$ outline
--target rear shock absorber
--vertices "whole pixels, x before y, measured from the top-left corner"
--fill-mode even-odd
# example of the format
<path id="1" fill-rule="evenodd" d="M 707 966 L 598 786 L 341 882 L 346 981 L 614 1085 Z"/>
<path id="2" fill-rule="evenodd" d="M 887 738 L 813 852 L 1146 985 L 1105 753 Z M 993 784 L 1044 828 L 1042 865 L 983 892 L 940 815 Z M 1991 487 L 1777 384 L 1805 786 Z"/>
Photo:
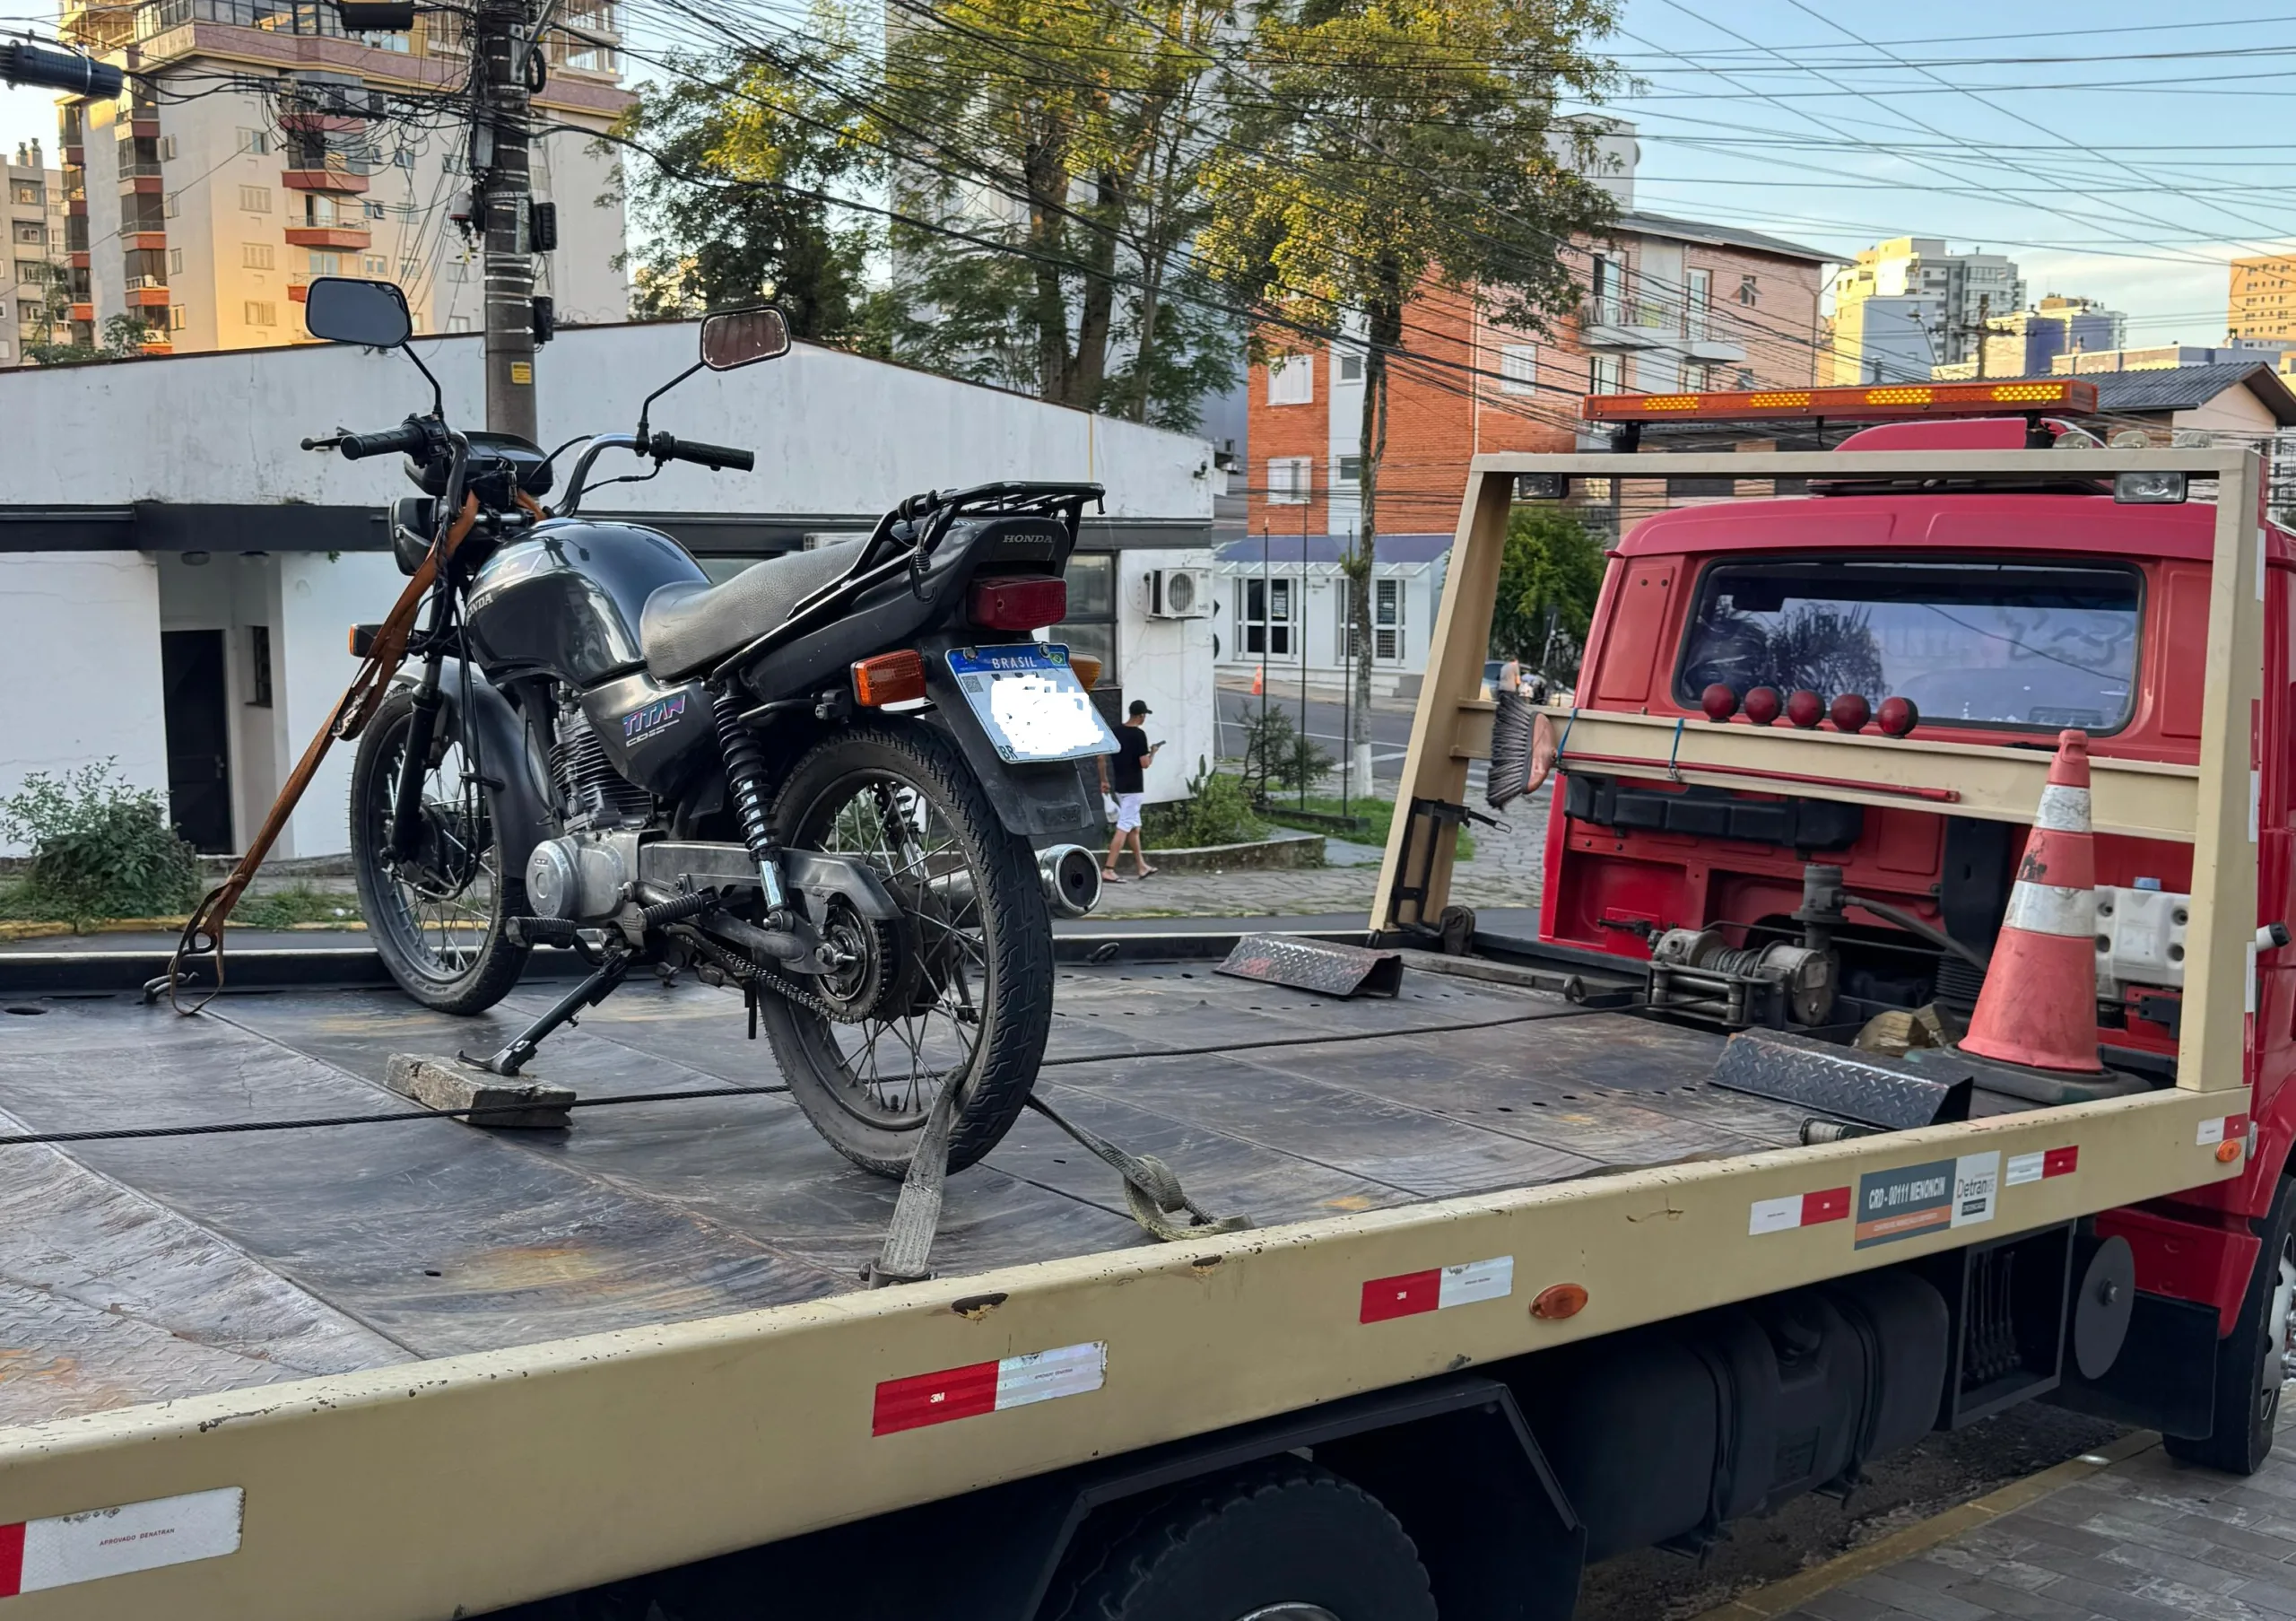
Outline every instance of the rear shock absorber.
<path id="1" fill-rule="evenodd" d="M 740 719 L 739 704 L 730 690 L 721 688 L 712 694 L 712 706 L 732 804 L 747 850 L 757 867 L 768 913 L 777 915 L 785 910 L 786 901 L 776 846 L 767 814 L 765 763 L 758 742 Z"/>

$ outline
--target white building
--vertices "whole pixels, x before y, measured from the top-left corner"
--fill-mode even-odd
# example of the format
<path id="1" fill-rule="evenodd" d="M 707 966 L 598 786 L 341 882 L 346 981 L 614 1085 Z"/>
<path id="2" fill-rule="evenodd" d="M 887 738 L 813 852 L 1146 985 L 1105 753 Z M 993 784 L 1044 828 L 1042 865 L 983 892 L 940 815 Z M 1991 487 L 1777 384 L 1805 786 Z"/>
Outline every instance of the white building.
<path id="1" fill-rule="evenodd" d="M 396 460 L 352 462 L 297 449 L 300 437 L 340 426 L 377 430 L 428 404 L 428 390 L 404 357 L 337 347 L 300 346 L 13 371 L 0 376 L 0 419 L 10 422 L 9 475 L 0 500 L 0 680 L 18 717 L 0 785 L 114 757 L 131 782 L 170 790 L 178 821 L 211 849 L 241 845 L 355 669 L 344 646 L 347 626 L 381 618 L 404 583 L 385 545 L 382 506 L 409 489 Z M 1181 797 L 1196 757 L 1214 752 L 1211 620 L 1150 617 L 1142 605 L 1149 572 L 1202 545 L 1212 513 L 1211 448 L 1205 442 L 807 345 L 781 361 L 734 373 L 698 375 L 654 408 L 657 426 L 758 451 L 754 475 L 718 475 L 674 463 L 650 482 L 605 490 L 585 510 L 658 524 L 687 544 L 718 577 L 813 536 L 863 531 L 903 495 L 1000 479 L 1091 479 L 1108 486 L 1105 517 L 1092 517 L 1072 569 L 1071 621 L 1058 633 L 1108 659 L 1107 699 L 1146 698 L 1171 745 L 1148 776 L 1151 799 Z M 691 363 L 695 327 L 666 323 L 570 331 L 543 353 L 537 377 L 544 442 L 630 427 L 642 394 Z M 350 750 L 336 749 L 290 824 L 281 856 L 341 852 Z M 416 347 L 444 384 L 450 422 L 479 419 L 482 344 L 477 337 L 432 337 Z"/>
<path id="2" fill-rule="evenodd" d="M 466 106 L 455 99 L 469 64 L 460 13 L 426 10 L 411 33 L 344 35 L 333 5 L 300 0 L 155 0 L 87 4 L 66 0 L 62 31 L 75 44 L 139 71 L 117 100 L 62 99 L 60 109 L 74 324 L 83 340 L 100 339 L 110 318 L 129 313 L 149 324 L 153 351 L 191 352 L 284 344 L 305 337 L 298 304 L 311 276 L 337 274 L 397 281 L 408 291 L 420 331 L 471 330 L 482 326 L 483 273 L 456 215 L 468 214 Z M 552 297 L 561 323 L 620 321 L 628 315 L 622 211 L 610 160 L 592 142 L 632 100 L 620 87 L 613 8 L 603 0 L 579 0 L 557 13 L 562 28 L 544 37 L 549 79 L 535 100 L 537 122 L 574 126 L 538 136 L 532 157 L 535 197 L 558 205 L 559 248 L 537 257 L 537 292 Z"/>
<path id="3" fill-rule="evenodd" d="M 1340 560 L 1352 537 L 1273 533 L 1229 542 L 1204 554 L 1214 582 L 1213 627 L 1219 675 L 1248 677 L 1262 671 L 1279 692 L 1295 692 L 1303 678 L 1311 688 L 1338 686 L 1362 658 L 1350 622 L 1350 594 Z M 1371 579 L 1371 682 L 1374 693 L 1411 695 L 1423 673 L 1453 538 L 1452 535 L 1380 535 Z"/>

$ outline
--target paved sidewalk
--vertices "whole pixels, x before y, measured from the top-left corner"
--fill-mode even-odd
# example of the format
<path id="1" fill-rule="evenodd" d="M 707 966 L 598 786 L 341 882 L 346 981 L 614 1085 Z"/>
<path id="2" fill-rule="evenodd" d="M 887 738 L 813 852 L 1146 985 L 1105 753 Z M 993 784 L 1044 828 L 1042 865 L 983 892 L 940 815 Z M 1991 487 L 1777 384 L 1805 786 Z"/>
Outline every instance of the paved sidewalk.
<path id="1" fill-rule="evenodd" d="M 1709 1611 L 1700 1621 L 2286 1621 L 2296 1617 L 2296 1433 L 2283 1421 L 2278 1443 L 2262 1471 L 2246 1480 L 2179 1463 L 2150 1435 L 2139 1435 L 1968 1504 L 1819 1568 Z"/>

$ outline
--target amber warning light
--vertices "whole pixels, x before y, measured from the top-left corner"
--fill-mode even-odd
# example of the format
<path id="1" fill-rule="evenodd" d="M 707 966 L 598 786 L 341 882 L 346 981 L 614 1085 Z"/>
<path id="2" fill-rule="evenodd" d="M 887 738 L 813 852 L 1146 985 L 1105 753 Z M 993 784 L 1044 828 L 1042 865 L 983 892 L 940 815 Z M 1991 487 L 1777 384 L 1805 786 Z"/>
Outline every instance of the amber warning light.
<path id="1" fill-rule="evenodd" d="M 1585 397 L 1581 414 L 1587 421 L 1639 422 L 1669 420 L 1885 419 L 2021 413 L 2053 409 L 2078 414 L 2093 414 L 2097 405 L 2096 384 L 2087 379 L 2070 378 L 1988 382 L 1878 385 L 1856 387 L 1672 394 L 1607 394 Z"/>

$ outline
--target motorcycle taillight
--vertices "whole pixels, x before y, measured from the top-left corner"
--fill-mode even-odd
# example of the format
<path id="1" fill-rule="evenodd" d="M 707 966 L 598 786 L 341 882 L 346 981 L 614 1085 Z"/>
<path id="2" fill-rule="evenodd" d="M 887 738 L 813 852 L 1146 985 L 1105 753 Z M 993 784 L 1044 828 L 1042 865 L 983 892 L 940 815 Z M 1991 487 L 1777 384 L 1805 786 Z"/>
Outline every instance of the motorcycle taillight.
<path id="1" fill-rule="evenodd" d="M 1011 632 L 1032 631 L 1056 624 L 1066 614 L 1066 589 L 1065 580 L 1059 578 L 1022 577 L 975 580 L 970 588 L 969 619 L 979 627 Z"/>

